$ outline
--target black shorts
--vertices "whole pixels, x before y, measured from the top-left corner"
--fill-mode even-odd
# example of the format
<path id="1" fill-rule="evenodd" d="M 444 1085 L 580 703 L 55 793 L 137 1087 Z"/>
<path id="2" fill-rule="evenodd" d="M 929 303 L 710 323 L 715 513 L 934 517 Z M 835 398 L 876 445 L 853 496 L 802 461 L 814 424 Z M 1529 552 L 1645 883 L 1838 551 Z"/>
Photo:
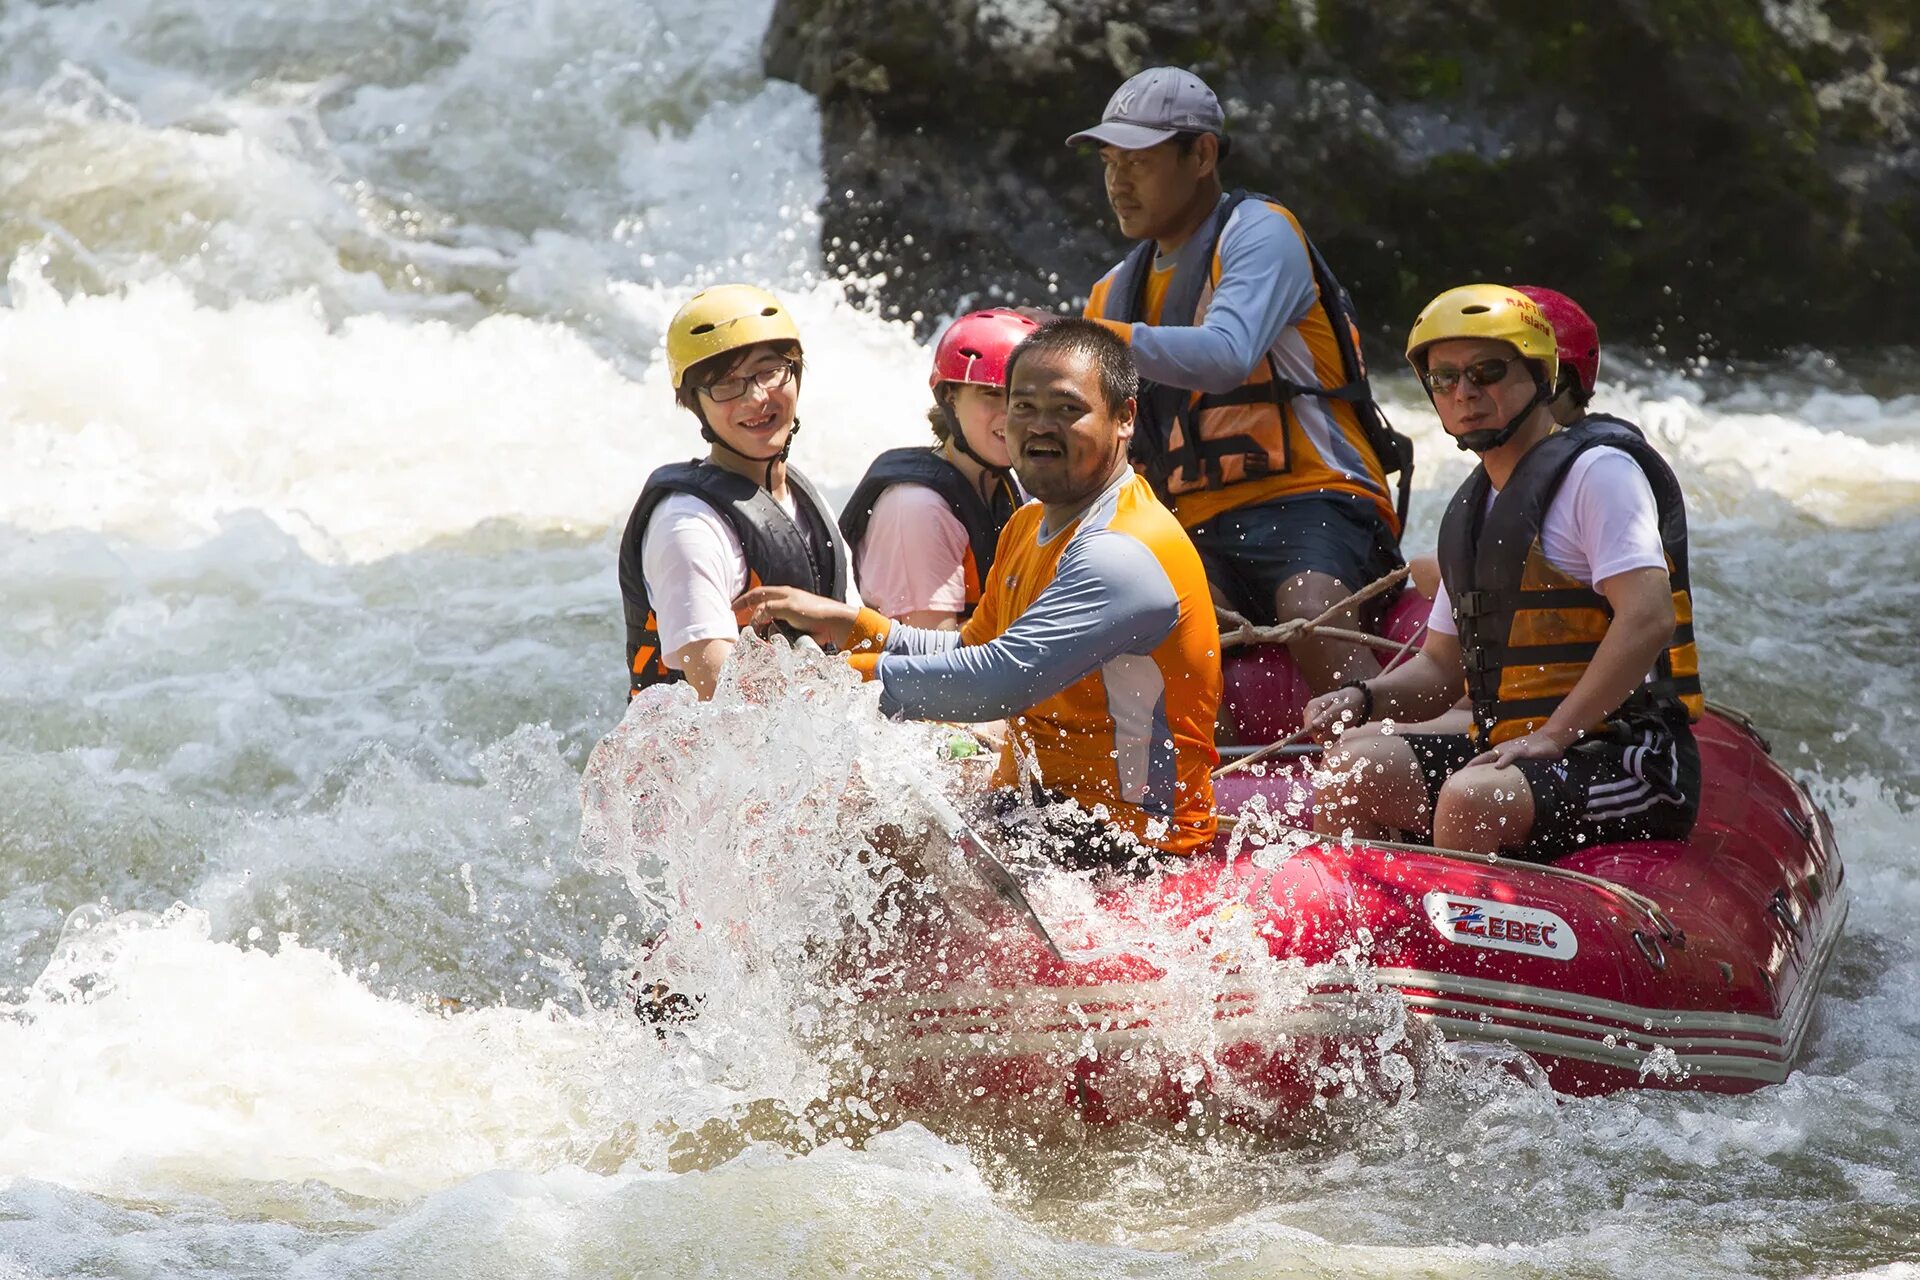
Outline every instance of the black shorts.
<path id="1" fill-rule="evenodd" d="M 1105 868 L 1142 874 L 1152 870 L 1161 851 L 1143 843 L 1126 830 L 1114 827 L 1059 793 L 1040 789 L 1007 787 L 994 790 L 989 803 L 1002 837 L 1023 851 L 1078 870 Z"/>
<path id="2" fill-rule="evenodd" d="M 1314 493 L 1228 510 L 1188 530 L 1211 582 L 1223 592 L 1232 608 L 1259 626 L 1278 622 L 1275 604 L 1279 589 L 1304 572 L 1325 572 L 1356 591 L 1404 564 L 1396 538 L 1371 501 L 1343 493 Z M 1367 622 L 1374 621 L 1390 596 L 1369 603 Z"/>
<path id="3" fill-rule="evenodd" d="M 1691 730 L 1683 718 L 1672 724 L 1654 717 L 1635 717 L 1579 742 L 1558 761 L 1520 760 L 1516 765 L 1528 783 L 1534 806 L 1534 825 L 1524 845 L 1506 851 L 1525 860 L 1548 862 L 1594 844 L 1643 839 L 1683 839 L 1691 832 L 1698 813 L 1701 789 L 1699 752 Z M 1430 815 L 1445 780 L 1482 751 L 1468 735 L 1406 734 L 1405 739 L 1424 776 Z"/>

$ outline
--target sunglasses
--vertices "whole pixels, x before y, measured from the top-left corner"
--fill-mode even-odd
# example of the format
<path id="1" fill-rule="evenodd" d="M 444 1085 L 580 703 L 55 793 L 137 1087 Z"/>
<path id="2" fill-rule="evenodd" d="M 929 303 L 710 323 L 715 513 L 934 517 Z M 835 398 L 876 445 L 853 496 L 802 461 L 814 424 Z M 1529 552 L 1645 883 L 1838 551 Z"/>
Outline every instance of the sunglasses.
<path id="1" fill-rule="evenodd" d="M 1449 394 L 1456 390 L 1463 375 L 1474 387 L 1484 388 L 1501 382 L 1508 376 L 1511 366 L 1520 363 L 1517 359 L 1493 357 L 1473 362 L 1463 369 L 1429 369 L 1423 376 L 1423 381 L 1430 393 L 1437 395 Z"/>
<path id="2" fill-rule="evenodd" d="M 752 374 L 718 380 L 708 384 L 702 389 L 707 397 L 715 403 L 724 403 L 741 398 L 754 386 L 769 391 L 785 386 L 792 380 L 796 369 L 792 361 L 784 361 Z"/>

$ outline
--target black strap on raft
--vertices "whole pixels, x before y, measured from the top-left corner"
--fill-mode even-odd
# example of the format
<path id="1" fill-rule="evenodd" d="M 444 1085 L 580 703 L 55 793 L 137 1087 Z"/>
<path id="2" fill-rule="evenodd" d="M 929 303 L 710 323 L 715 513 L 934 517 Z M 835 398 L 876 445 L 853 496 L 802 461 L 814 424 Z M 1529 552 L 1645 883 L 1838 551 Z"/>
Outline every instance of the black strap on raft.
<path id="1" fill-rule="evenodd" d="M 1307 396 L 1350 403 L 1384 475 L 1398 475 L 1396 513 L 1403 529 L 1408 515 L 1414 468 L 1412 439 L 1394 430 L 1372 394 L 1351 299 L 1312 240 L 1301 230 L 1321 304 L 1336 341 L 1346 382 L 1334 389 L 1305 385 L 1283 377 L 1270 351 L 1264 354 L 1270 381 L 1195 397 L 1188 390 L 1142 381 L 1140 427 L 1135 436 L 1135 455 L 1163 496 L 1176 466 L 1186 481 L 1202 480 L 1211 489 L 1222 484 L 1221 458 L 1243 455 L 1249 476 L 1268 474 L 1274 469 L 1267 450 L 1246 436 L 1200 441 L 1194 428 L 1195 418 L 1211 408 L 1274 402 L 1285 422 L 1293 398 Z M 1236 209 L 1249 198 L 1273 205 L 1271 197 L 1240 189 L 1229 194 L 1211 216 L 1205 230 L 1204 253 L 1193 260 L 1198 269 L 1176 273 L 1161 312 L 1163 323 L 1190 325 L 1218 251 L 1219 240 Z M 1124 299 L 1125 313 L 1117 318 L 1136 323 L 1143 317 L 1156 245 L 1146 240 L 1131 251 L 1119 270 L 1109 296 Z M 1172 422 L 1181 423 L 1183 448 L 1176 453 L 1170 447 Z M 1291 458 L 1283 458 L 1280 470 L 1291 468 Z"/>
<path id="2" fill-rule="evenodd" d="M 744 476 L 700 460 L 664 465 L 651 474 L 625 528 L 619 558 L 619 576 L 625 616 L 630 695 L 646 685 L 683 679 L 679 671 L 665 667 L 644 576 L 643 547 L 646 528 L 654 510 L 670 493 L 688 493 L 706 503 L 728 524 L 742 545 L 751 582 L 792 586 L 837 599 L 845 597 L 852 572 L 845 542 L 828 516 L 831 508 L 803 475 L 789 466 L 786 479 L 795 492 L 795 516 L 789 516 L 768 491 Z M 636 673 L 636 655 L 648 654 Z"/>
<path id="3" fill-rule="evenodd" d="M 1004 471 L 989 471 L 997 478 L 990 502 L 983 499 L 973 482 L 933 448 L 905 447 L 882 452 L 868 469 L 841 512 L 839 526 L 844 539 L 857 561 L 877 502 L 886 489 L 901 483 L 919 484 L 939 494 L 967 532 L 979 581 L 984 584 L 993 562 L 999 535 L 1018 504 L 1018 494 Z"/>

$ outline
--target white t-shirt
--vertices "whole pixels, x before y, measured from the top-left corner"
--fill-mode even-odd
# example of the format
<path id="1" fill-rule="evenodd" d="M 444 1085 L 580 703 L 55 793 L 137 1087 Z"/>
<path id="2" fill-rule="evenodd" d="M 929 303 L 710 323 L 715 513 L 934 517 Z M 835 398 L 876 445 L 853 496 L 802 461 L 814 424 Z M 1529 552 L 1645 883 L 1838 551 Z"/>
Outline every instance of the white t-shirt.
<path id="1" fill-rule="evenodd" d="M 923 610 L 960 614 L 966 607 L 965 559 L 971 542 L 966 528 L 940 494 L 924 485 L 902 482 L 886 488 L 875 503 L 861 547 L 857 567 L 866 605 L 895 620 Z"/>
<path id="2" fill-rule="evenodd" d="M 1556 568 L 1589 587 L 1622 573 L 1643 568 L 1667 568 L 1667 562 L 1659 531 L 1657 502 L 1645 474 L 1628 453 L 1609 446 L 1597 446 L 1578 455 L 1544 515 L 1540 539 L 1545 558 Z M 1438 590 L 1428 620 L 1430 631 L 1458 635 L 1444 581 Z M 1499 491 L 1491 490 L 1488 507 Z"/>
<path id="3" fill-rule="evenodd" d="M 725 519 L 711 506 L 691 494 L 675 492 L 663 499 L 651 514 L 643 537 L 642 567 L 648 598 L 657 622 L 662 656 L 668 666 L 678 668 L 671 658 L 687 645 L 702 640 L 738 638 L 740 630 L 731 603 L 747 589 L 748 569 L 743 546 Z M 845 597 L 848 603 L 860 605 L 858 590 L 850 574 Z M 782 507 L 791 516 L 797 513 L 791 488 Z M 807 536 L 807 522 L 795 519 L 804 540 Z"/>

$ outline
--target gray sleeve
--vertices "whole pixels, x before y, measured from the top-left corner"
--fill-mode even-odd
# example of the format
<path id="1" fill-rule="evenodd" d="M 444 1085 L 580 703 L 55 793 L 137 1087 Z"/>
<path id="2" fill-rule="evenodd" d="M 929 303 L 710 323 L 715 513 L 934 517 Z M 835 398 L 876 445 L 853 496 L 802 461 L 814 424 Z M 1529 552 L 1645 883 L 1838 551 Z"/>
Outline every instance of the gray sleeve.
<path id="1" fill-rule="evenodd" d="M 959 646 L 962 640 L 959 631 L 915 627 L 896 621 L 889 629 L 883 651 L 887 654 L 898 654 L 912 656 L 931 656 L 947 652 Z"/>
<path id="2" fill-rule="evenodd" d="M 897 651 L 891 639 L 878 665 L 882 712 L 895 718 L 970 721 L 997 719 L 1020 712 L 1064 690 L 1118 655 L 1150 653 L 1170 635 L 1179 615 L 1178 596 L 1162 565 L 1143 544 L 1128 535 L 1104 529 L 1081 532 L 1062 556 L 1054 579 L 1002 635 L 984 644 L 951 647 L 936 654 Z"/>
<path id="3" fill-rule="evenodd" d="M 1319 295 L 1303 237 L 1284 215 L 1251 200 L 1236 210 L 1220 241 L 1222 275 L 1201 325 L 1133 326 L 1130 346 L 1143 378 L 1192 391 L 1223 393 L 1241 386 L 1287 327 L 1300 322 Z"/>

